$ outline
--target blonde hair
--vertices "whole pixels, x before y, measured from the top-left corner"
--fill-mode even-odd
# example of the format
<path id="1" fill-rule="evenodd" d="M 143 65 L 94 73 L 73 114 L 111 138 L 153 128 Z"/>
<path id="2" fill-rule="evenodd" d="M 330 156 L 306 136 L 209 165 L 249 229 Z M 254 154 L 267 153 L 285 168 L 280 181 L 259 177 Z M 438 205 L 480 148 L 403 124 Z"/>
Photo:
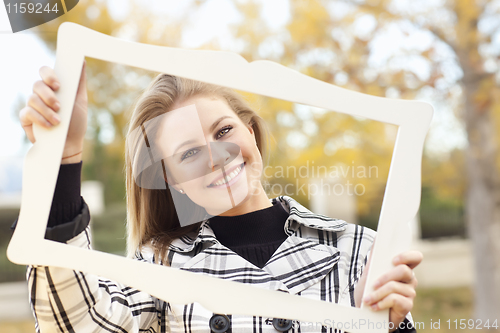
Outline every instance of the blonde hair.
<path id="1" fill-rule="evenodd" d="M 126 167 L 127 213 L 127 255 L 132 258 L 143 246 L 152 246 L 156 260 L 168 265 L 166 253 L 172 241 L 197 230 L 202 222 L 180 227 L 172 195 L 179 195 L 168 189 L 149 189 L 138 186 L 134 178 L 132 167 L 135 151 L 126 149 L 125 155 Z M 139 138 L 129 134 L 149 120 L 171 111 L 174 106 L 193 97 L 213 97 L 226 101 L 229 106 L 242 121 L 252 127 L 255 134 L 257 146 L 264 161 L 265 145 L 268 133 L 263 120 L 248 105 L 240 95 L 231 89 L 188 79 L 160 73 L 138 100 L 133 111 L 126 141 L 126 147 L 138 147 L 137 142 L 129 142 Z M 193 212 L 193 216 L 202 214 L 204 209 L 193 202 L 191 207 L 186 208 Z"/>

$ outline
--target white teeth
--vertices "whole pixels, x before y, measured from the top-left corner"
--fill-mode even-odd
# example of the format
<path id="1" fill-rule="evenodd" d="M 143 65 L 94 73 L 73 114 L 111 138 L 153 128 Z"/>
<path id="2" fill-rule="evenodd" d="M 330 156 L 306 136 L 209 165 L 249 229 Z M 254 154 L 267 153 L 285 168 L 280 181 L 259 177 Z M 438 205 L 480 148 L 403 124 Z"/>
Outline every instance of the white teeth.
<path id="1" fill-rule="evenodd" d="M 217 186 L 225 184 L 238 175 L 241 170 L 241 166 L 238 166 L 237 168 L 228 175 L 227 174 L 227 182 L 226 181 L 226 180 L 222 179 L 214 183 L 213 186 Z"/>

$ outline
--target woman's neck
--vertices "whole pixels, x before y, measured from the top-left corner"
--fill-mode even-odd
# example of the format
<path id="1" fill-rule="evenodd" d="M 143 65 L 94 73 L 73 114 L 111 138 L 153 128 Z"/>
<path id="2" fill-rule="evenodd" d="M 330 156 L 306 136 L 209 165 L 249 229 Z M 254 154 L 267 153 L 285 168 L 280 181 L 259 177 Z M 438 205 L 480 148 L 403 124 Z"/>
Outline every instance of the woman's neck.
<path id="1" fill-rule="evenodd" d="M 255 188 L 253 192 L 243 201 L 238 205 L 229 210 L 217 215 L 222 216 L 237 216 L 245 214 L 266 208 L 273 206 L 263 188 L 262 183 L 259 182 L 259 187 Z"/>

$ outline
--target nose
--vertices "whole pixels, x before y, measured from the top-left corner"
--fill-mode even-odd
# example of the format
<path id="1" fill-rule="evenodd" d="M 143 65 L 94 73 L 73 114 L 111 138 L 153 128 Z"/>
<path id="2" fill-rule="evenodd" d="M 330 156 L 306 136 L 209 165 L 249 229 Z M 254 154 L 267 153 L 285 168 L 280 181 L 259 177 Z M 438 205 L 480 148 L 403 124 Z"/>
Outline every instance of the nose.
<path id="1" fill-rule="evenodd" d="M 213 143 L 209 143 L 210 155 L 209 163 L 209 167 L 214 171 L 225 165 L 229 163 L 231 159 L 231 153 L 228 148 L 226 144 L 215 142 L 211 142 Z"/>

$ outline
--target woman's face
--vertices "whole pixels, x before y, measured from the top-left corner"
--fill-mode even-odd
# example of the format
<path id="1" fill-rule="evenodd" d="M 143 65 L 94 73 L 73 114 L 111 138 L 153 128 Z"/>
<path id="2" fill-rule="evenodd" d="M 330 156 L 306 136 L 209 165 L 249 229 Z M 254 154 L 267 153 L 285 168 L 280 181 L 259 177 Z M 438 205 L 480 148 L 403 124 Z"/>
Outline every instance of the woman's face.
<path id="1" fill-rule="evenodd" d="M 262 170 L 262 159 L 255 140 L 255 135 L 251 126 L 242 122 L 225 101 L 217 98 L 203 97 L 195 97 L 180 103 L 176 104 L 174 110 L 169 112 L 163 117 L 158 137 L 158 143 L 162 152 L 168 173 L 169 182 L 178 191 L 182 190 L 192 201 L 206 209 L 210 215 L 220 215 L 249 200 L 259 192 L 262 188 L 260 181 Z"/>

